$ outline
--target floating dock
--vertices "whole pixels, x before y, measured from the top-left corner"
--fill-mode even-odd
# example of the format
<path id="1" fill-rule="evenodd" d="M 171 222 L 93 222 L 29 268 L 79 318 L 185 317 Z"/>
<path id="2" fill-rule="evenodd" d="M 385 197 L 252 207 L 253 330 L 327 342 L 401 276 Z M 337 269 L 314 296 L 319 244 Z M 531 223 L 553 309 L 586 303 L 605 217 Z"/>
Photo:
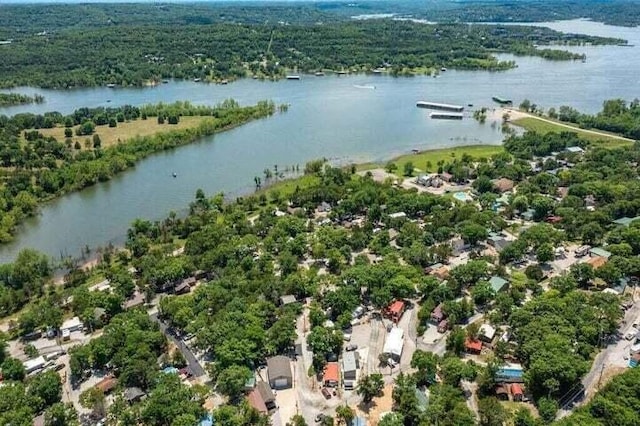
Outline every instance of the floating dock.
<path id="1" fill-rule="evenodd" d="M 286 78 L 288 80 L 299 80 L 301 79 L 299 75 L 287 75 Z"/>
<path id="2" fill-rule="evenodd" d="M 458 120 L 462 120 L 463 118 L 463 114 L 461 113 L 449 112 L 434 112 L 429 114 L 430 118 L 435 119 L 441 119 Z"/>
<path id="3" fill-rule="evenodd" d="M 502 98 L 497 96 L 493 96 L 492 99 L 493 101 L 502 105 L 510 105 L 512 104 L 512 100 L 504 98 Z"/>
<path id="4" fill-rule="evenodd" d="M 416 105 L 417 107 L 422 108 L 432 109 L 445 111 L 460 112 L 464 110 L 463 106 L 447 104 L 430 102 L 424 101 L 418 101 Z"/>

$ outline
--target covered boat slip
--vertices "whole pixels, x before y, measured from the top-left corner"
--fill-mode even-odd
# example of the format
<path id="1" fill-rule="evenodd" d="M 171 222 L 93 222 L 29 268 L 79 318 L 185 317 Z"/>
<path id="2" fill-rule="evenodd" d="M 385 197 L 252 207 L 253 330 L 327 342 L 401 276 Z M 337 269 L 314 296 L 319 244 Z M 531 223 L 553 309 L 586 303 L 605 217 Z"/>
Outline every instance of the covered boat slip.
<path id="1" fill-rule="evenodd" d="M 416 104 L 417 107 L 422 108 L 438 110 L 445 111 L 458 112 L 462 112 L 465 108 L 462 106 L 450 104 L 439 103 L 424 101 L 418 101 Z"/>

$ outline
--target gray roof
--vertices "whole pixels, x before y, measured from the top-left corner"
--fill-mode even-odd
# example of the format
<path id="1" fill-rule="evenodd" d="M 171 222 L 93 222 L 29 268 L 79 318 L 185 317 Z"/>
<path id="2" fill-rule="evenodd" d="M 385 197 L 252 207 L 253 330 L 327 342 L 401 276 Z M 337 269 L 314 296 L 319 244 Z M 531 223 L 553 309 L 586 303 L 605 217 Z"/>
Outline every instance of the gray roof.
<path id="1" fill-rule="evenodd" d="M 282 305 L 286 305 L 289 304 L 294 303 L 297 301 L 295 296 L 293 295 L 283 295 L 282 297 L 281 295 L 280 301 Z"/>
<path id="2" fill-rule="evenodd" d="M 266 382 L 262 381 L 260 381 L 259 383 L 258 381 L 256 388 L 262 399 L 265 403 L 268 403 L 275 400 L 275 397 L 271 388 Z"/>
<path id="3" fill-rule="evenodd" d="M 354 371 L 357 370 L 357 365 L 356 354 L 355 350 L 350 352 L 345 352 L 343 355 L 342 364 L 342 368 L 344 372 Z"/>
<path id="4" fill-rule="evenodd" d="M 272 357 L 267 360 L 268 373 L 269 381 L 275 380 L 279 378 L 287 378 L 292 381 L 292 375 L 290 363 L 290 359 L 285 356 L 280 355 Z"/>
<path id="5" fill-rule="evenodd" d="M 145 394 L 140 388 L 136 387 L 129 387 L 124 390 L 124 397 L 127 401 L 131 401 L 141 397 L 145 395 Z"/>
<path id="6" fill-rule="evenodd" d="M 603 248 L 599 247 L 595 247 L 590 250 L 590 254 L 593 255 L 608 258 L 613 254 Z"/>
<path id="7" fill-rule="evenodd" d="M 508 283 L 508 281 L 502 278 L 497 276 L 493 276 L 489 281 L 489 283 L 494 291 L 495 293 L 502 291 L 504 288 Z"/>

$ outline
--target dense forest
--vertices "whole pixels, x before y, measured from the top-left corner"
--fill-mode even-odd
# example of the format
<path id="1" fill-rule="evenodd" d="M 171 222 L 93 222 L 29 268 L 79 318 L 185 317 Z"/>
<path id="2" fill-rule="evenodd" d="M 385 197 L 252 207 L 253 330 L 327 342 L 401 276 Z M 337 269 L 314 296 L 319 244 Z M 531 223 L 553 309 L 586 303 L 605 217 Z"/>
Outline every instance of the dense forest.
<path id="1" fill-rule="evenodd" d="M 31 85 L 56 88 L 103 85 L 140 85 L 171 77 L 178 78 L 220 81 L 253 75 L 262 78 L 284 77 L 288 71 L 311 72 L 324 70 L 364 72 L 380 69 L 393 75 L 436 72 L 443 68 L 502 70 L 516 66 L 513 62 L 498 61 L 492 53 L 505 52 L 562 60 L 581 59 L 582 55 L 560 50 L 538 49 L 534 45 L 594 43 L 598 44 L 623 42 L 617 40 L 555 32 L 545 28 L 452 24 L 428 25 L 405 21 L 375 20 L 330 23 L 319 25 L 253 25 L 249 24 L 175 25 L 142 24 L 77 30 L 73 29 L 38 35 L 27 34 L 2 47 L 4 60 L 0 63 L 0 86 Z"/>
<path id="2" fill-rule="evenodd" d="M 35 103 L 40 103 L 44 102 L 44 98 L 42 95 L 38 95 L 30 96 L 17 93 L 0 93 L 0 107 L 12 106 L 15 105 Z"/>
<path id="3" fill-rule="evenodd" d="M 175 148 L 216 132 L 273 114 L 275 110 L 273 103 L 264 101 L 252 106 L 242 107 L 234 101 L 228 100 L 214 107 L 193 106 L 185 102 L 138 107 L 126 106 L 115 108 L 82 108 L 67 116 L 54 112 L 38 115 L 26 113 L 10 117 L 0 116 L 0 169 L 3 184 L 0 188 L 0 242 L 10 241 L 15 228 L 24 218 L 36 213 L 39 202 L 71 191 L 78 190 L 110 178 L 132 166 L 139 160 L 155 152 Z M 100 138 L 95 135 L 96 126 L 114 127 L 123 122 L 133 120 L 145 120 L 149 118 L 169 123 L 168 131 L 149 136 L 137 137 L 113 146 L 102 148 Z M 169 124 L 178 122 L 179 117 L 185 115 L 198 115 L 211 117 L 196 127 L 172 131 Z M 51 136 L 45 137 L 38 129 L 64 126 L 67 139 L 57 140 Z M 74 133 L 80 136 L 86 136 L 92 149 L 81 149 L 80 143 L 72 144 L 70 137 Z"/>

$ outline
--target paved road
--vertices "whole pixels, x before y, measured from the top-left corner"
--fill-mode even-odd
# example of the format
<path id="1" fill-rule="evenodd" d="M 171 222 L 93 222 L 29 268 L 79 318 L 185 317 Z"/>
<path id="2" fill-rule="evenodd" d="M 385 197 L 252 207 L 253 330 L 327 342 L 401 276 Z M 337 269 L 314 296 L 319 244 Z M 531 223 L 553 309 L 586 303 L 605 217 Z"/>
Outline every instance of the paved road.
<path id="1" fill-rule="evenodd" d="M 194 354 L 183 342 L 172 335 L 167 331 L 167 325 L 161 321 L 156 313 L 150 315 L 150 318 L 154 321 L 158 323 L 161 330 L 166 337 L 174 343 L 183 355 L 187 363 L 189 369 L 194 377 L 201 377 L 206 375 L 205 371 L 198 361 Z"/>

